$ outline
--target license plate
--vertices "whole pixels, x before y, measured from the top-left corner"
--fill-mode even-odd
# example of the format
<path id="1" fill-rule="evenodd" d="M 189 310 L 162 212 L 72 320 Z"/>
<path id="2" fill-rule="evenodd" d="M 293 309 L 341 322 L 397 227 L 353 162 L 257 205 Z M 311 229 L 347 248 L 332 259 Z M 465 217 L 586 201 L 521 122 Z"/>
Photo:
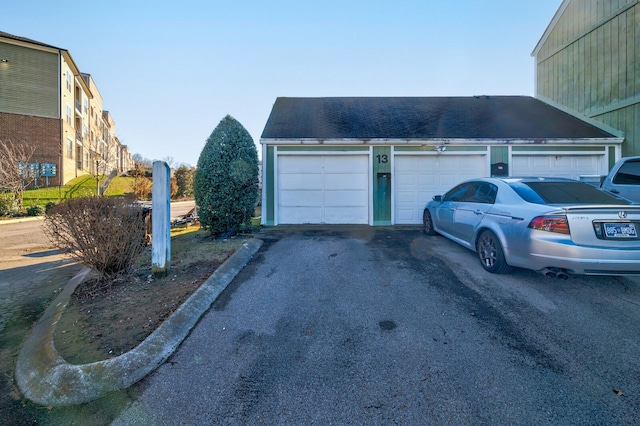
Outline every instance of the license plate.
<path id="1" fill-rule="evenodd" d="M 605 223 L 604 225 L 606 237 L 613 238 L 637 238 L 637 232 L 635 224 L 631 223 Z"/>

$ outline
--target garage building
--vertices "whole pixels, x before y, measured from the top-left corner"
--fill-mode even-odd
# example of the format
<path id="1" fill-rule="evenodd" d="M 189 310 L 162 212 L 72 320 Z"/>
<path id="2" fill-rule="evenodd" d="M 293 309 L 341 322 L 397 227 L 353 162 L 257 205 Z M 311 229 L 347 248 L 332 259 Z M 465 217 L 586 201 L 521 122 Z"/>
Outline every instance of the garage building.
<path id="1" fill-rule="evenodd" d="M 465 179 L 482 176 L 555 176 L 586 180 L 598 180 L 620 156 L 623 138 L 602 124 L 586 122 L 532 97 L 520 96 L 478 96 L 474 97 L 373 97 L 277 98 L 261 137 L 263 168 L 262 221 L 264 225 L 295 224 L 364 224 L 375 225 L 420 224 L 425 203 Z"/>

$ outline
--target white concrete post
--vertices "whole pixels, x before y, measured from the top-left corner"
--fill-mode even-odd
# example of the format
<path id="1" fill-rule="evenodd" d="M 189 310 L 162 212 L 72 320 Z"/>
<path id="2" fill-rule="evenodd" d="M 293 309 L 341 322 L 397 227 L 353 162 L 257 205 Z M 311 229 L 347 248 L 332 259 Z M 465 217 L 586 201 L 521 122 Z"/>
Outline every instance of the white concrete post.
<path id="1" fill-rule="evenodd" d="M 154 161 L 153 167 L 152 208 L 152 272 L 155 277 L 164 277 L 169 273 L 170 258 L 170 170 L 168 164 L 162 161 Z"/>

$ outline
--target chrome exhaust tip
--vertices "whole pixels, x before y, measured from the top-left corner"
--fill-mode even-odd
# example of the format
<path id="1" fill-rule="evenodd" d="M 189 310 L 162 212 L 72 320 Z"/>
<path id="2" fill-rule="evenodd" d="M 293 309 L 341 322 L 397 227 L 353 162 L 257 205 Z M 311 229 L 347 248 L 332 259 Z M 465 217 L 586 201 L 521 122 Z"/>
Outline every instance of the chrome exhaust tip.
<path id="1" fill-rule="evenodd" d="M 558 268 L 552 267 L 554 268 L 545 268 L 540 271 L 539 272 L 547 277 L 552 278 L 556 278 L 564 280 L 568 280 L 569 276 L 566 270 Z"/>

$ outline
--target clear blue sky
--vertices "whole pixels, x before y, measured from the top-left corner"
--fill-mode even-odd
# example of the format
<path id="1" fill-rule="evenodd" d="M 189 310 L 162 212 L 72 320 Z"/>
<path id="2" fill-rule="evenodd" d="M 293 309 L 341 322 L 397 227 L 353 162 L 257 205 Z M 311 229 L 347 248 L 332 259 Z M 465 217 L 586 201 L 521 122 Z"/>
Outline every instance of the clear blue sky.
<path id="1" fill-rule="evenodd" d="M 195 165 L 208 136 L 227 113 L 243 124 L 257 144 L 276 97 L 373 96 L 427 96 L 534 95 L 534 62 L 530 55 L 562 0 L 271 0 L 203 0 L 163 1 L 113 0 L 100 2 L 68 0 L 0 0 L 0 30 L 68 50 L 81 71 L 92 75 L 104 100 L 103 108 L 115 117 L 117 137 L 134 152 L 150 159 L 173 157 L 175 161 Z"/>

